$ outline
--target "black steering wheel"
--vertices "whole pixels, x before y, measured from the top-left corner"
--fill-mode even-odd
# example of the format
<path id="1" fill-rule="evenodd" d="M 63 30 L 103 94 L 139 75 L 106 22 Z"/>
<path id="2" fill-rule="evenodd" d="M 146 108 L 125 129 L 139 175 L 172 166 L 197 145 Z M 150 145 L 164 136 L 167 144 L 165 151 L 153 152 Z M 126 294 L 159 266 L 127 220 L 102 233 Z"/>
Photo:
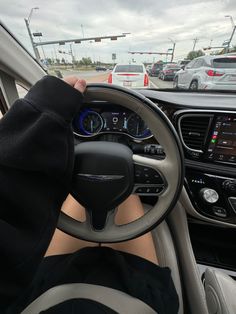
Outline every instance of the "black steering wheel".
<path id="1" fill-rule="evenodd" d="M 184 161 L 182 149 L 177 133 L 165 114 L 152 102 L 139 93 L 123 88 L 106 84 L 90 84 L 87 88 L 85 94 L 85 102 L 98 101 L 107 101 L 127 108 L 138 114 L 145 122 L 156 139 L 164 149 L 166 157 L 162 160 L 135 154 L 126 145 L 110 142 L 86 142 L 79 144 L 75 147 L 75 156 L 74 173 L 71 188 L 71 193 L 76 200 L 86 208 L 86 222 L 80 222 L 61 212 L 58 223 L 58 228 L 64 232 L 74 237 L 93 242 L 108 243 L 125 241 L 139 236 L 149 231 L 159 224 L 173 208 L 177 201 L 183 185 L 184 171 Z M 135 182 L 134 169 L 136 165 L 152 168 L 163 180 L 163 189 L 156 204 L 140 218 L 128 224 L 120 225 L 115 224 L 116 207 L 123 202 L 133 191 Z"/>

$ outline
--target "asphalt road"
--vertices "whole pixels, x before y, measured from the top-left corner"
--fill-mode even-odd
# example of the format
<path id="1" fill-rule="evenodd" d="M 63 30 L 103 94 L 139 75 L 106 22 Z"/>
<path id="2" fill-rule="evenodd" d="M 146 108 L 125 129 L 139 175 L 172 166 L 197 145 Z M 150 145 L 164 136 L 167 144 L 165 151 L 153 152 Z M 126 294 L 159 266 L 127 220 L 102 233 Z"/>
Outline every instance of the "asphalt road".
<path id="1" fill-rule="evenodd" d="M 162 89 L 169 88 L 173 88 L 173 81 L 165 81 L 158 79 L 160 78 L 154 77 L 149 77 L 151 82 L 150 87 L 153 88 Z"/>
<path id="2" fill-rule="evenodd" d="M 108 74 L 109 76 L 110 71 L 103 72 L 91 71 L 78 71 L 71 69 L 67 69 L 69 70 L 61 70 L 62 75 L 64 76 L 71 75 L 75 75 L 88 81 L 89 82 L 107 82 Z M 156 77 L 149 77 L 150 79 L 151 84 L 150 85 L 151 88 L 163 89 L 168 88 L 173 88 L 173 81 L 163 81 Z"/>

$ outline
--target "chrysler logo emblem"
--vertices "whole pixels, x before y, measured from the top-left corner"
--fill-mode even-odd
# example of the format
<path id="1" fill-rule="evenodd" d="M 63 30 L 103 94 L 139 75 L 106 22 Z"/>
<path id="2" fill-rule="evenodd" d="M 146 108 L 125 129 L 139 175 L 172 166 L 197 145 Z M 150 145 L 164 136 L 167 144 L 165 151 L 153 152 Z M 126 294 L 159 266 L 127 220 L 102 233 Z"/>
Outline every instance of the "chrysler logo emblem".
<path id="1" fill-rule="evenodd" d="M 115 181 L 123 179 L 125 177 L 122 175 L 102 175 L 90 174 L 78 173 L 77 176 L 82 179 L 85 180 L 95 182 L 102 182 Z"/>

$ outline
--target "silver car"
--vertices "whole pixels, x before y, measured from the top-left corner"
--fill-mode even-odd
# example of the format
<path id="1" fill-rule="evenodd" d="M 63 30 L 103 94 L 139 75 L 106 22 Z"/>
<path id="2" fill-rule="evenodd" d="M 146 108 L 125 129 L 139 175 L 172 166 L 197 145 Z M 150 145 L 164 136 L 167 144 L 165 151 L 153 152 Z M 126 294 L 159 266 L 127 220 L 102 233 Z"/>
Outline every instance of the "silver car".
<path id="1" fill-rule="evenodd" d="M 205 56 L 197 58 L 193 60 L 185 66 L 185 68 L 177 72 L 174 81 L 174 87 L 178 88 L 196 90 L 200 89 L 203 90 L 236 90 L 236 55 L 220 55 L 218 56 Z"/>

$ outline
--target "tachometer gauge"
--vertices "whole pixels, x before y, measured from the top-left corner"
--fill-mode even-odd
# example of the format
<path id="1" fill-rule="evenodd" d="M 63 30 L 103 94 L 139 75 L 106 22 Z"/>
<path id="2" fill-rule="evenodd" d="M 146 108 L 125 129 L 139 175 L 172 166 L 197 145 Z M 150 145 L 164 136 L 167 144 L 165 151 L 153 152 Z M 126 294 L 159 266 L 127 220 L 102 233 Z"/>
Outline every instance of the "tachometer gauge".
<path id="1" fill-rule="evenodd" d="M 85 111 L 80 114 L 79 125 L 81 130 L 84 134 L 89 135 L 99 133 L 103 126 L 103 120 L 101 116 L 97 112 L 93 111 Z"/>
<path id="2" fill-rule="evenodd" d="M 136 138 L 140 138 L 147 137 L 151 135 L 151 133 L 149 129 L 141 117 L 136 114 L 131 114 L 127 121 L 127 130 L 130 135 Z"/>

